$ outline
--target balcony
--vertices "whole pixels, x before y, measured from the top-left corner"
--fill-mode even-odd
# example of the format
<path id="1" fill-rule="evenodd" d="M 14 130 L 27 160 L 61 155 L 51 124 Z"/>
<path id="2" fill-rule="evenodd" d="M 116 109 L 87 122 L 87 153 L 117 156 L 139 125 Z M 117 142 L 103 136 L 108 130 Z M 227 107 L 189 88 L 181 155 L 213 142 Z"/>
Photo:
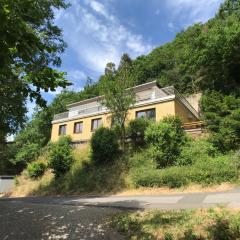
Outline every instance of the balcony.
<path id="1" fill-rule="evenodd" d="M 138 92 L 136 94 L 136 103 L 133 105 L 136 106 L 146 104 L 154 102 L 158 102 L 165 101 L 171 99 L 175 99 L 175 98 L 183 104 L 196 116 L 198 116 L 198 114 L 196 110 L 189 104 L 185 98 L 184 98 L 171 86 L 172 87 L 161 88 L 161 89 L 157 87 L 150 90 Z M 69 111 L 62 113 L 54 115 L 54 117 L 53 121 L 65 120 L 77 117 L 78 118 L 80 118 L 88 115 L 99 114 L 103 113 L 108 111 L 106 107 L 100 104 L 102 103 L 95 101 L 97 102 L 95 102 L 89 106 L 88 104 L 79 105 L 78 107 L 70 108 Z"/>

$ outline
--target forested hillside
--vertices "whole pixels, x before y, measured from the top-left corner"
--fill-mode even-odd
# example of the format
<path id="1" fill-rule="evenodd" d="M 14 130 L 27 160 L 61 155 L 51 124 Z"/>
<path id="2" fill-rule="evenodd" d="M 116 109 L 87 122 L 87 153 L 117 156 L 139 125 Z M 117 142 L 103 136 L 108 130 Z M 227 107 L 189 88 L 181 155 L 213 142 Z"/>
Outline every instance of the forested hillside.
<path id="1" fill-rule="evenodd" d="M 240 142 L 240 63 L 240 0 L 226 0 L 219 10 L 215 17 L 204 24 L 198 23 L 179 33 L 173 41 L 155 49 L 147 55 L 138 57 L 134 60 L 130 59 L 127 54 L 123 55 L 122 61 L 127 61 L 131 67 L 131 74 L 135 84 L 141 84 L 154 79 L 158 81 L 161 86 L 166 86 L 173 85 L 183 94 L 187 95 L 201 91 L 204 95 L 202 101 L 203 118 L 206 123 L 206 127 L 212 132 L 214 137 L 213 141 L 215 145 L 223 151 L 228 151 L 237 148 Z M 24 129 L 18 133 L 15 145 L 5 147 L 2 152 L 2 159 L 0 167 L 0 172 L 9 173 L 13 173 L 18 172 L 39 155 L 42 149 L 50 139 L 51 123 L 53 115 L 66 110 L 66 104 L 92 97 L 99 95 L 98 81 L 94 84 L 88 85 L 80 93 L 65 91 L 58 95 L 47 108 L 37 110 L 34 115 L 32 120 L 26 124 Z M 110 68 L 118 71 L 114 64 L 110 62 L 105 69 L 105 75 Z M 104 75 L 99 78 L 99 82 L 106 76 Z"/>

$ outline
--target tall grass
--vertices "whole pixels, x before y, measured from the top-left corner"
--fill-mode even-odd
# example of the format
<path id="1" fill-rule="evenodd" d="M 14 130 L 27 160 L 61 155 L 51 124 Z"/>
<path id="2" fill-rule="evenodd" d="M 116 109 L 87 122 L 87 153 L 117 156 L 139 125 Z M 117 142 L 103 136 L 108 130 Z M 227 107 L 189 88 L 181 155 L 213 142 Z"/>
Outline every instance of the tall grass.
<path id="1" fill-rule="evenodd" d="M 125 235 L 125 239 L 147 239 L 180 240 L 234 240 L 240 238 L 240 211 L 232 211 L 222 208 L 217 208 L 213 209 L 188 210 L 172 211 L 167 211 L 153 210 L 142 212 L 127 212 L 116 215 L 113 219 L 112 224 L 118 231 Z"/>
<path id="2" fill-rule="evenodd" d="M 127 187 L 125 182 L 127 171 L 127 167 L 126 160 L 122 157 L 117 158 L 111 163 L 99 165 L 95 165 L 91 160 L 90 155 L 90 151 L 89 147 L 81 147 L 74 150 L 73 154 L 75 159 L 75 161 L 71 168 L 69 172 L 65 174 L 62 178 L 57 179 L 53 179 L 49 185 L 39 189 L 39 191 L 46 194 L 51 193 L 55 193 L 62 194 L 66 193 L 77 194 L 90 193 L 95 194 L 99 194 L 114 193 L 122 189 Z"/>
<path id="3" fill-rule="evenodd" d="M 23 192 L 25 195 L 42 194 L 113 194 L 119 191 L 130 188 L 147 187 L 164 187 L 177 188 L 194 184 L 199 184 L 203 186 L 218 184 L 225 182 L 237 182 L 239 178 L 239 155 L 233 154 L 223 155 L 209 154 L 206 148 L 199 147 L 191 150 L 195 152 L 193 159 L 193 163 L 189 164 L 189 153 L 185 151 L 183 156 L 187 156 L 187 162 L 182 158 L 180 163 L 188 164 L 158 169 L 157 163 L 151 156 L 151 151 L 145 149 L 132 153 L 126 153 L 121 156 L 117 156 L 113 162 L 105 164 L 95 164 L 91 159 L 91 153 L 89 147 L 85 146 L 74 149 L 73 154 L 74 158 L 74 162 L 70 170 L 66 174 L 59 178 L 54 178 L 49 169 L 42 178 L 35 180 L 28 179 L 25 172 L 18 178 L 18 185 L 15 189 L 15 193 Z M 40 157 L 43 162 L 47 163 L 48 154 L 46 153 Z M 203 146 L 201 143 L 199 146 Z"/>

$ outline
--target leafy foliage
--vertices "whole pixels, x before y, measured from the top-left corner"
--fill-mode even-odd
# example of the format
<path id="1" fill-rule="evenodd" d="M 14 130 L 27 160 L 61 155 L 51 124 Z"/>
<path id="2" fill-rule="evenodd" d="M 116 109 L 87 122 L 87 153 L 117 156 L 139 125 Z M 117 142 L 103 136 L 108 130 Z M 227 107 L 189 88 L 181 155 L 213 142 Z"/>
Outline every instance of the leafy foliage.
<path id="1" fill-rule="evenodd" d="M 138 57 L 134 62 L 133 76 L 136 76 L 137 83 L 142 83 L 153 79 L 157 79 L 161 86 L 165 86 L 174 85 L 181 93 L 189 93 L 208 90 L 214 90 L 221 91 L 227 94 L 234 92 L 239 94 L 239 67 L 240 31 L 240 12 L 238 8 L 240 0 L 234 1 L 225 1 L 216 17 L 203 24 L 196 24 L 177 34 L 176 38 L 171 42 L 155 49 L 149 55 Z"/>
<path id="2" fill-rule="evenodd" d="M 0 144 L 0 175 L 14 175 L 18 173 L 22 170 L 24 166 L 23 166 L 19 163 L 15 163 L 15 155 L 17 154 L 18 150 L 15 144 Z"/>
<path id="3" fill-rule="evenodd" d="M 53 171 L 56 177 L 58 178 L 66 173 L 70 168 L 73 163 L 72 149 L 70 143 L 71 145 L 71 138 L 69 137 L 62 137 L 55 143 L 51 143 L 49 147 L 49 166 Z"/>
<path id="4" fill-rule="evenodd" d="M 24 114 L 26 113 L 25 102 L 28 96 L 31 100 L 35 99 L 37 104 L 44 106 L 46 103 L 41 94 L 42 90 L 46 92 L 55 90 L 58 86 L 65 87 L 70 84 L 64 77 L 65 74 L 57 71 L 54 67 L 59 67 L 61 63 L 60 54 L 65 50 L 65 44 L 62 38 L 61 30 L 53 23 L 54 15 L 54 9 L 65 9 L 68 5 L 62 0 L 43 0 L 40 5 L 37 1 L 18 0 L 14 1 L 0 0 L 0 17 L 1 21 L 0 32 L 0 100 L 0 121 L 1 127 L 0 132 L 0 136 L 10 133 L 15 133 L 22 125 L 25 119 Z"/>
<path id="5" fill-rule="evenodd" d="M 28 163 L 27 169 L 27 173 L 30 178 L 35 179 L 40 177 L 43 176 L 44 173 L 46 169 L 46 165 L 44 163 L 40 162 L 34 162 L 29 164 Z"/>
<path id="6" fill-rule="evenodd" d="M 195 183 L 203 185 L 214 184 L 219 184 L 225 182 L 237 181 L 239 172 L 237 168 L 232 161 L 232 157 L 228 155 L 211 158 L 211 157 L 200 159 L 192 165 L 184 166 L 176 166 L 170 167 L 163 169 L 157 169 L 153 166 L 149 165 L 148 166 L 140 167 L 131 172 L 132 178 L 136 187 L 144 186 L 145 187 L 158 187 L 167 186 L 171 188 L 178 188 L 182 186 L 185 186 L 191 183 Z"/>
<path id="7" fill-rule="evenodd" d="M 115 159 L 118 152 L 118 144 L 117 137 L 114 131 L 110 129 L 102 127 L 96 130 L 93 135 L 91 139 L 92 158 L 95 163 L 99 164 L 104 163 L 108 163 L 114 160 Z"/>
<path id="8" fill-rule="evenodd" d="M 182 166 L 187 165 L 191 165 L 202 159 L 202 160 L 206 160 L 210 157 L 213 157 L 217 155 L 218 154 L 218 150 L 214 147 L 212 143 L 211 144 L 208 140 L 202 139 L 197 139 L 195 140 L 191 139 L 193 140 L 187 142 L 182 148 L 181 154 L 180 155 L 178 159 L 176 164 Z"/>
<path id="9" fill-rule="evenodd" d="M 240 140 L 240 109 L 239 111 L 240 105 L 240 99 L 232 95 L 224 95 L 215 91 L 210 92 L 206 92 L 202 98 L 201 103 L 202 110 L 204 115 L 204 119 L 207 125 L 207 127 L 212 133 L 211 140 L 216 147 L 222 152 L 226 152 L 230 150 L 235 150 L 239 148 Z"/>
<path id="10" fill-rule="evenodd" d="M 182 128 L 181 120 L 179 118 L 167 117 L 158 123 L 150 125 L 146 130 L 145 135 L 146 140 L 149 144 L 152 150 L 152 154 L 158 163 L 159 167 L 165 167 L 170 166 L 175 164 L 181 152 L 181 150 L 186 141 L 186 134 Z"/>
<path id="11" fill-rule="evenodd" d="M 119 125 L 121 130 L 121 134 L 122 146 L 124 149 L 125 137 L 125 124 L 127 117 L 128 111 L 131 105 L 135 103 L 135 96 L 133 91 L 131 87 L 135 86 L 134 85 L 134 79 L 131 74 L 132 70 L 132 61 L 127 54 L 124 54 L 121 59 L 117 72 L 115 68 L 115 64 L 111 63 L 107 64 L 105 71 L 105 75 L 100 78 L 100 86 L 101 94 L 104 95 L 103 105 L 105 105 L 110 111 L 112 115 L 112 119 L 113 123 Z"/>
<path id="12" fill-rule="evenodd" d="M 39 145 L 35 143 L 30 143 L 30 142 L 26 144 L 18 151 L 18 152 L 15 157 L 14 162 L 15 164 L 19 164 L 19 163 L 24 166 L 26 166 L 27 163 L 29 163 L 34 160 L 38 157 L 40 153 L 40 149 Z"/>
<path id="13" fill-rule="evenodd" d="M 21 172 L 26 165 L 37 158 L 41 152 L 41 149 L 49 142 L 51 135 L 51 131 L 53 115 L 62 112 L 66 111 L 66 105 L 84 99 L 93 97 L 98 95 L 98 89 L 96 84 L 84 86 L 84 90 L 78 93 L 70 91 L 64 91 L 56 96 L 52 103 L 44 109 L 35 109 L 35 112 L 31 121 L 26 124 L 25 128 L 18 133 L 15 140 L 16 141 L 14 154 L 11 153 L 12 156 L 6 157 L 5 164 L 15 167 L 16 173 Z M 7 154 L 7 150 L 5 150 L 5 154 Z M 7 149 L 2 145 L 4 149 Z"/>
<path id="14" fill-rule="evenodd" d="M 133 120 L 129 122 L 127 129 L 127 134 L 128 138 L 130 138 L 132 144 L 134 149 L 141 148 L 141 147 L 145 146 L 146 142 L 144 138 L 144 135 L 145 131 L 150 124 L 151 122 L 147 119 L 143 118 L 140 118 Z"/>

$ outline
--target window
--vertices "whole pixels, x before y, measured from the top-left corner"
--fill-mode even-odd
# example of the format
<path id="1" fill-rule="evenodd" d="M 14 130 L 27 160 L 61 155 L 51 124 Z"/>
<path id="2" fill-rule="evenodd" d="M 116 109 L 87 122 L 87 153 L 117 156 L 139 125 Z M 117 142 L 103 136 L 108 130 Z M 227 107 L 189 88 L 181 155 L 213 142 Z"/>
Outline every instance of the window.
<path id="1" fill-rule="evenodd" d="M 66 125 L 60 125 L 59 128 L 59 135 L 66 135 L 66 126 L 68 125 L 64 124 Z"/>
<path id="2" fill-rule="evenodd" d="M 93 119 L 91 125 L 91 131 L 95 131 L 98 127 L 102 125 L 102 119 L 100 118 L 96 119 Z"/>
<path id="3" fill-rule="evenodd" d="M 147 109 L 149 110 L 145 110 L 136 112 L 136 118 L 145 118 L 154 119 L 155 121 L 156 116 L 155 109 Z"/>
<path id="4" fill-rule="evenodd" d="M 83 129 L 83 122 L 78 122 L 74 123 L 74 133 L 82 133 Z"/>

